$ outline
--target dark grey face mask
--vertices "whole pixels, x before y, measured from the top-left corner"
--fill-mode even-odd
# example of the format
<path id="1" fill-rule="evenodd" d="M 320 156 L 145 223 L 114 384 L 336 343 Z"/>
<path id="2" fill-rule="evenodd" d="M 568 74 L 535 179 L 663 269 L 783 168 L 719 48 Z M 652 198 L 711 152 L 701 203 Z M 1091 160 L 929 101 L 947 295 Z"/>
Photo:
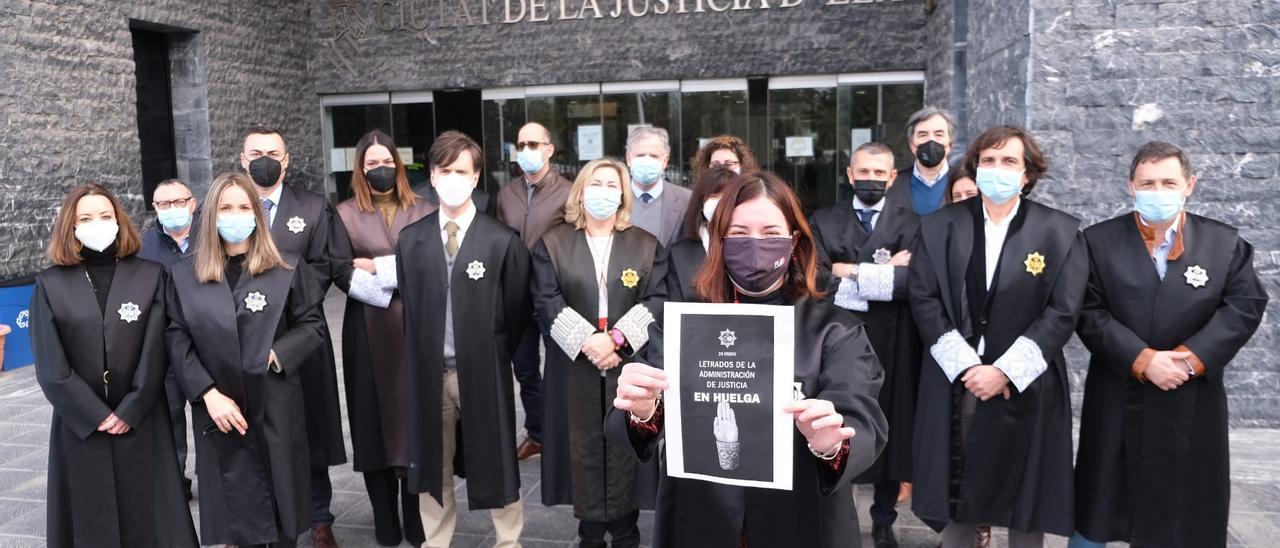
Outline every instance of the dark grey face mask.
<path id="1" fill-rule="evenodd" d="M 753 293 L 763 292 L 771 288 L 787 272 L 793 246 L 793 239 L 785 237 L 757 238 L 749 237 L 727 237 L 722 240 L 723 254 L 726 270 L 733 283 L 743 290 Z"/>
<path id="2" fill-rule="evenodd" d="M 382 166 L 370 170 L 365 173 L 366 180 L 373 191 L 381 193 L 390 191 L 395 188 L 396 180 L 396 171 L 394 167 L 386 166 Z"/>
<path id="3" fill-rule="evenodd" d="M 920 164 L 928 168 L 932 168 L 938 165 L 944 160 L 946 152 L 945 146 L 936 141 L 930 140 L 918 146 L 916 150 L 916 157 Z"/>
<path id="4" fill-rule="evenodd" d="M 253 160 L 249 164 L 249 173 L 254 182 L 258 185 L 264 188 L 269 188 L 275 184 L 279 179 L 282 171 L 282 166 L 281 162 L 266 156 L 263 156 Z"/>
<path id="5" fill-rule="evenodd" d="M 879 202 L 885 195 L 887 185 L 886 181 L 858 179 L 854 181 L 854 194 L 865 205 L 872 206 Z"/>

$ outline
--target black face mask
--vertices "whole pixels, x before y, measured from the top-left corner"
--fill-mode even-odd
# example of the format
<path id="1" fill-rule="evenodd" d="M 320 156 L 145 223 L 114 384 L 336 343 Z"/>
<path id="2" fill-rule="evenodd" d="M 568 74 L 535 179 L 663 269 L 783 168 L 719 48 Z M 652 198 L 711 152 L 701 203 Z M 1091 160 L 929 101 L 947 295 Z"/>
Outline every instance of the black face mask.
<path id="1" fill-rule="evenodd" d="M 396 180 L 396 171 L 394 167 L 386 166 L 382 166 L 365 172 L 365 177 L 372 190 L 380 193 L 387 192 L 395 188 Z"/>
<path id="2" fill-rule="evenodd" d="M 784 237 L 761 238 L 743 237 L 727 237 L 722 240 L 725 267 L 732 282 L 746 292 L 759 294 L 771 288 L 781 277 L 787 273 L 793 245 L 792 239 Z"/>
<path id="3" fill-rule="evenodd" d="M 265 188 L 269 188 L 275 184 L 279 179 L 282 171 L 282 166 L 281 162 L 266 156 L 263 156 L 249 162 L 249 173 L 254 182 L 258 185 Z"/>
<path id="4" fill-rule="evenodd" d="M 869 206 L 874 205 L 880 201 L 885 195 L 887 185 L 887 181 L 859 179 L 854 181 L 854 193 L 858 200 L 864 204 Z"/>
<path id="5" fill-rule="evenodd" d="M 916 150 L 916 157 L 920 164 L 928 168 L 932 168 L 937 166 L 944 160 L 946 152 L 945 146 L 933 139 L 918 146 Z"/>

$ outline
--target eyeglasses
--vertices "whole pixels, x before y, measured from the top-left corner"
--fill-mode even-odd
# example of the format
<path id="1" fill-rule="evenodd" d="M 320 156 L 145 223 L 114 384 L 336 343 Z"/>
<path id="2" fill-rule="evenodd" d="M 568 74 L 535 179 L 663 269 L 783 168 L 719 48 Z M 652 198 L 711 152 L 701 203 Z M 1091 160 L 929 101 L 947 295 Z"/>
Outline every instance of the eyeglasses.
<path id="1" fill-rule="evenodd" d="M 535 151 L 539 150 L 544 146 L 549 145 L 550 143 L 534 141 L 521 141 L 516 143 L 516 147 L 517 151 L 522 151 L 526 149 L 530 149 Z"/>
<path id="2" fill-rule="evenodd" d="M 188 197 L 171 200 L 161 201 L 154 201 L 153 206 L 157 209 L 168 209 L 172 207 L 185 207 L 188 202 L 194 198 L 188 195 Z"/>
<path id="3" fill-rule="evenodd" d="M 712 167 L 721 167 L 731 169 L 738 167 L 741 163 L 737 161 L 729 160 L 730 161 L 711 162 L 710 165 Z"/>

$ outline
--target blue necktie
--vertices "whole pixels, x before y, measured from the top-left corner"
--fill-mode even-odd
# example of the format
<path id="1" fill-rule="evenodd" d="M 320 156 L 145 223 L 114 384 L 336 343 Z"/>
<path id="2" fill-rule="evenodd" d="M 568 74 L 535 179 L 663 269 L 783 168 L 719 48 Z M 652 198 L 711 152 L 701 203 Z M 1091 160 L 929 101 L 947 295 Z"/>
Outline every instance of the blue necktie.
<path id="1" fill-rule="evenodd" d="M 262 199 L 262 205 L 264 210 L 264 214 L 269 226 L 271 224 L 272 218 L 272 214 L 273 208 L 275 204 L 272 200 L 268 198 L 269 199 Z"/>
<path id="2" fill-rule="evenodd" d="M 875 210 L 867 209 L 858 209 L 856 212 L 860 223 L 868 235 L 872 234 L 874 228 L 872 221 L 876 212 Z"/>
<path id="3" fill-rule="evenodd" d="M 652 202 L 654 198 L 651 194 L 647 193 L 642 193 L 641 197 L 640 197 L 643 203 L 648 204 Z"/>

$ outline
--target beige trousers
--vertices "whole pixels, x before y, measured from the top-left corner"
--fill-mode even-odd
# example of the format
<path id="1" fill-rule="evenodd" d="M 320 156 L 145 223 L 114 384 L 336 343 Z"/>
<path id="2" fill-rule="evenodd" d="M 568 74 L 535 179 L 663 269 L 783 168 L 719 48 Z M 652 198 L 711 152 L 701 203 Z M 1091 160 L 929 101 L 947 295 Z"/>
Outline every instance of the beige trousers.
<path id="1" fill-rule="evenodd" d="M 443 505 L 439 504 L 429 493 L 420 494 L 420 513 L 426 540 L 421 548 L 449 548 L 455 530 L 457 517 L 454 492 L 453 460 L 456 452 L 456 424 L 460 417 L 461 409 L 457 374 L 456 370 L 447 370 L 443 376 L 442 397 L 443 445 L 443 476 L 442 491 Z M 523 507 L 522 500 L 518 500 L 502 508 L 490 510 L 496 533 L 496 548 L 520 548 L 519 537 L 524 525 Z"/>

